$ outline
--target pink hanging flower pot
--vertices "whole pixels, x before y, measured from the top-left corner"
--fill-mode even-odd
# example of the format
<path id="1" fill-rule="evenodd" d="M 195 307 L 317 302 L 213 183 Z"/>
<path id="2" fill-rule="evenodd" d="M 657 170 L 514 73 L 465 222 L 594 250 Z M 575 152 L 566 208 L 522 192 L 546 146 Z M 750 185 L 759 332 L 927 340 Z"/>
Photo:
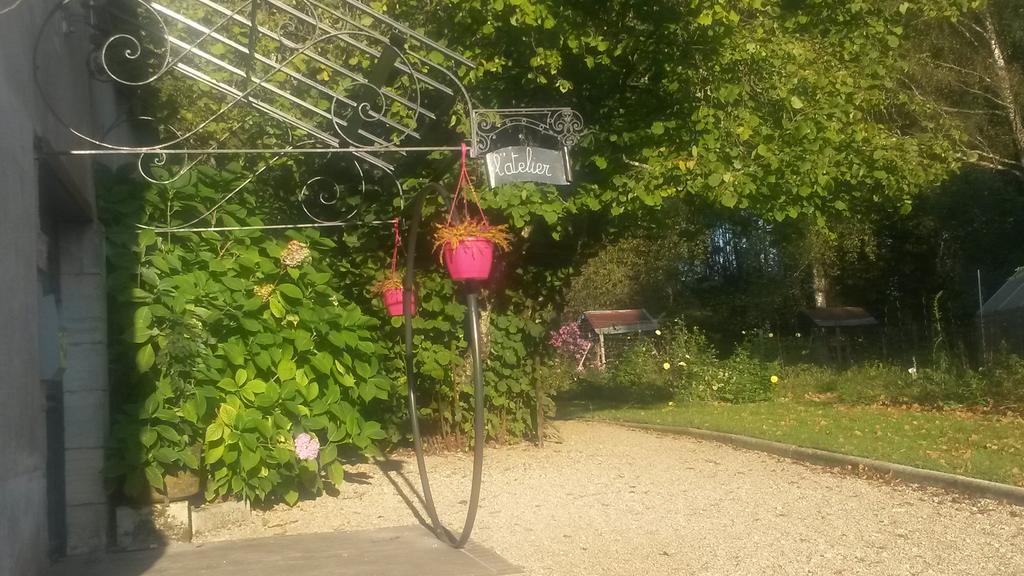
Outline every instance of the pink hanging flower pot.
<path id="1" fill-rule="evenodd" d="M 439 251 L 450 276 L 456 282 L 477 281 L 484 281 L 490 278 L 496 248 L 507 250 L 509 246 L 509 235 L 505 226 L 492 226 L 481 220 L 469 220 L 459 224 L 447 224 L 439 226 L 435 235 L 435 249 Z"/>
<path id="2" fill-rule="evenodd" d="M 490 276 L 494 255 L 494 242 L 483 238 L 469 238 L 459 243 L 454 249 L 446 245 L 443 249 L 443 259 L 450 276 L 454 281 L 480 281 L 487 280 Z"/>
<path id="3" fill-rule="evenodd" d="M 394 247 L 391 262 L 391 269 L 385 272 L 384 277 L 374 285 L 374 291 L 381 296 L 384 305 L 390 317 L 400 317 L 405 315 L 404 300 L 404 282 L 398 271 L 399 248 L 402 244 L 399 219 L 393 220 Z M 412 315 L 416 316 L 416 301 L 415 292 L 410 292 L 410 299 Z"/>
<path id="4" fill-rule="evenodd" d="M 453 196 L 447 222 L 437 226 L 434 238 L 434 250 L 439 252 L 451 278 L 456 282 L 483 281 L 490 279 L 495 250 L 496 247 L 507 251 L 510 247 L 510 236 L 505 225 L 492 226 L 488 221 L 482 209 L 467 168 L 468 147 L 463 143 L 460 176 Z M 470 217 L 470 193 L 473 198 L 472 204 L 480 217 Z M 461 207 L 461 217 L 456 216 Z"/>
<path id="5" fill-rule="evenodd" d="M 403 283 L 401 278 L 396 271 L 389 271 L 384 278 L 375 285 L 374 289 L 381 297 L 383 303 L 388 312 L 389 316 L 394 317 L 404 316 L 404 303 L 403 299 L 404 291 Z M 410 294 L 413 315 L 416 316 L 416 298 L 414 293 Z"/>
<path id="6" fill-rule="evenodd" d="M 404 290 L 401 288 L 396 289 L 392 288 L 387 290 L 382 293 L 382 300 L 390 316 L 395 317 L 404 316 L 404 299 L 403 301 Z M 415 294 L 410 294 L 412 310 L 414 317 L 416 314 L 416 299 Z"/>

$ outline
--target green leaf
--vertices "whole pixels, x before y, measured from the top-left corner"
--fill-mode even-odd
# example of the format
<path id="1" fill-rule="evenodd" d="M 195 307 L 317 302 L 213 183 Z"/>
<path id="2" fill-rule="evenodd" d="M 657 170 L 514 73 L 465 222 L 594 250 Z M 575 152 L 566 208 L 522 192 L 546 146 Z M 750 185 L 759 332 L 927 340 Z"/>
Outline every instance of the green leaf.
<path id="1" fill-rule="evenodd" d="M 795 95 L 791 97 L 790 102 L 791 107 L 798 110 L 804 108 L 804 102 L 799 97 Z"/>
<path id="2" fill-rule="evenodd" d="M 142 429 L 140 433 L 140 440 L 144 446 L 151 447 L 156 441 L 158 436 L 156 431 L 152 428 L 147 426 Z"/>
<path id="3" fill-rule="evenodd" d="M 303 300 L 304 296 L 301 290 L 296 286 L 292 284 L 286 283 L 284 284 L 280 284 L 277 288 L 277 290 L 287 296 L 299 300 Z"/>
<path id="4" fill-rule="evenodd" d="M 359 387 L 359 394 L 365 402 L 369 402 L 377 396 L 377 392 L 376 388 L 371 381 L 367 380 L 362 383 Z"/>
<path id="5" fill-rule="evenodd" d="M 329 374 L 334 363 L 334 359 L 328 352 L 320 352 L 312 359 L 311 363 L 316 369 L 325 374 Z"/>
<path id="6" fill-rule="evenodd" d="M 215 446 L 208 447 L 205 452 L 204 458 L 207 465 L 217 463 L 223 456 L 225 451 L 225 445 L 221 443 Z"/>
<path id="7" fill-rule="evenodd" d="M 344 474 L 344 467 L 341 462 L 335 461 L 327 466 L 327 471 L 329 479 L 335 486 L 340 488 L 344 482 L 345 475 Z"/>
<path id="8" fill-rule="evenodd" d="M 162 468 L 157 464 L 153 464 L 145 468 L 145 474 L 150 486 L 157 490 L 162 491 L 164 490 L 164 473 Z"/>
<path id="9" fill-rule="evenodd" d="M 252 451 L 247 449 L 243 449 L 240 460 L 243 469 L 247 471 L 251 470 L 259 464 L 261 460 L 261 455 L 259 451 Z"/>
<path id="10" fill-rule="evenodd" d="M 237 385 L 240 386 L 244 385 L 248 378 L 248 373 L 244 368 L 240 368 L 236 371 L 234 380 Z"/>
<path id="11" fill-rule="evenodd" d="M 319 459 L 321 466 L 323 466 L 335 461 L 337 458 L 337 445 L 331 444 L 324 447 L 320 452 Z"/>
<path id="12" fill-rule="evenodd" d="M 289 489 L 283 494 L 283 498 L 286 504 L 287 504 L 291 507 L 293 507 L 298 503 L 299 495 L 297 491 L 293 489 Z"/>
<path id="13" fill-rule="evenodd" d="M 147 229 L 140 232 L 138 236 L 138 245 L 143 248 L 147 247 L 157 242 L 157 237 L 156 233 L 152 230 Z"/>
<path id="14" fill-rule="evenodd" d="M 221 422 L 226 426 L 232 426 L 235 424 L 238 414 L 237 409 L 230 405 L 225 403 L 220 406 L 218 413 Z"/>
<path id="15" fill-rule="evenodd" d="M 295 376 L 297 368 L 293 360 L 289 358 L 283 358 L 278 365 L 277 372 L 279 378 L 282 382 L 293 379 Z"/>
<path id="16" fill-rule="evenodd" d="M 152 344 L 146 344 L 136 353 L 136 365 L 139 372 L 144 373 L 148 372 L 153 365 L 156 357 Z"/>
<path id="17" fill-rule="evenodd" d="M 153 318 L 152 312 L 149 307 L 140 307 L 135 311 L 134 318 L 134 326 L 137 331 L 146 330 L 151 326 Z"/>
<path id="18" fill-rule="evenodd" d="M 215 421 L 206 428 L 205 439 L 207 443 L 215 441 L 223 437 L 224 431 L 225 430 L 224 425 L 221 421 Z"/>
<path id="19" fill-rule="evenodd" d="M 230 340 L 224 344 L 222 348 L 231 363 L 237 365 L 243 365 L 245 362 L 245 347 L 237 340 Z"/>
<path id="20" fill-rule="evenodd" d="M 287 312 L 278 294 L 276 293 L 269 299 L 269 306 L 272 313 L 274 317 L 279 318 L 284 318 Z"/>
<path id="21" fill-rule="evenodd" d="M 250 381 L 245 387 L 247 391 L 255 395 L 263 394 L 267 389 L 267 383 L 259 379 L 255 379 Z"/>
<path id="22" fill-rule="evenodd" d="M 172 464 L 179 459 L 178 453 L 173 449 L 169 447 L 161 447 L 152 454 L 156 460 L 164 464 Z"/>
<path id="23" fill-rule="evenodd" d="M 149 267 L 140 269 L 140 274 L 144 282 L 149 285 L 154 287 L 158 286 L 160 281 L 158 276 L 155 270 Z"/>
<path id="24" fill-rule="evenodd" d="M 239 322 L 244 329 L 250 332 L 259 332 L 263 329 L 261 323 L 257 320 L 251 318 L 243 317 L 239 318 Z"/>
<path id="25" fill-rule="evenodd" d="M 664 133 L 666 128 L 664 123 L 660 122 L 656 122 L 652 125 L 651 132 L 656 135 L 660 135 Z"/>
<path id="26" fill-rule="evenodd" d="M 231 290 L 236 291 L 243 291 L 247 286 L 246 282 L 238 278 L 226 276 L 221 279 L 222 284 Z"/>
<path id="27" fill-rule="evenodd" d="M 381 440 L 387 437 L 386 433 L 383 430 L 378 422 L 374 421 L 367 421 L 363 429 L 363 435 L 374 440 Z"/>
<path id="28" fill-rule="evenodd" d="M 372 366 L 360 360 L 354 362 L 357 374 L 364 378 L 368 378 L 372 377 L 376 373 Z"/>
<path id="29" fill-rule="evenodd" d="M 294 342 L 296 350 L 301 352 L 313 349 L 313 339 L 311 334 L 301 329 L 296 335 Z"/>
<path id="30" fill-rule="evenodd" d="M 154 417 L 161 408 L 162 398 L 155 393 L 147 398 L 144 404 L 144 413 L 150 417 Z"/>
<path id="31" fill-rule="evenodd" d="M 181 442 L 181 436 L 173 429 L 166 425 L 159 425 L 154 428 L 163 437 L 169 441 L 176 443 Z"/>

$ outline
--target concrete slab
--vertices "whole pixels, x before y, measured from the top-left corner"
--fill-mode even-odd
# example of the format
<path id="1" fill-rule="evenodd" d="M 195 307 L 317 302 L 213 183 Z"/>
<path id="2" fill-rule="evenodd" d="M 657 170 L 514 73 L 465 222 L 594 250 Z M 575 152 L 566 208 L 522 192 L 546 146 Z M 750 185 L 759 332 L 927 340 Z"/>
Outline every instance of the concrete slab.
<path id="1" fill-rule="evenodd" d="M 68 560 L 52 567 L 49 576 L 278 576 L 284 574 L 300 574 L 304 576 L 493 576 L 521 574 L 521 570 L 487 549 L 472 543 L 463 550 L 455 550 L 440 542 L 421 526 L 354 532 L 286 536 L 234 542 L 221 542 L 199 546 L 181 545 L 158 550 L 109 555 L 95 558 Z"/>

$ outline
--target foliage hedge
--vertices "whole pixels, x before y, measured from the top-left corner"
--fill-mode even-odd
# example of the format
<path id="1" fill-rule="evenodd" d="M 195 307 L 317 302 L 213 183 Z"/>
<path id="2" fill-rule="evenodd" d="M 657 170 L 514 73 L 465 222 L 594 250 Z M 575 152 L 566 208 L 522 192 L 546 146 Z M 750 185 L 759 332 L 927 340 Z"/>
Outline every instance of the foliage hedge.
<path id="1" fill-rule="evenodd" d="M 260 503 L 294 502 L 342 484 L 347 457 L 376 454 L 403 439 L 405 380 L 400 330 L 402 319 L 388 320 L 371 287 L 390 256 L 390 230 L 348 229 L 339 234 L 309 230 L 289 231 L 278 236 L 258 231 L 157 234 L 134 226 L 189 212 L 191 206 L 211 206 L 242 180 L 239 168 L 204 166 L 166 188 L 131 178 L 131 168 L 100 171 L 101 210 L 108 237 L 108 284 L 116 417 L 108 473 L 114 485 L 133 497 L 164 488 L 164 477 L 188 470 L 203 474 L 207 499 L 238 498 Z M 431 430 L 466 437 L 471 424 L 468 377 L 461 334 L 465 310 L 451 282 L 436 268 L 420 276 L 420 313 L 415 325 L 423 414 Z M 486 313 L 488 434 L 493 438 L 520 437 L 532 431 L 532 362 L 525 361 L 543 329 L 509 302 L 492 305 Z M 261 225 L 274 208 L 272 191 L 255 184 L 202 223 L 207 226 Z M 303 432 L 317 436 L 321 448 L 317 460 L 299 460 L 294 448 L 294 437 Z"/>

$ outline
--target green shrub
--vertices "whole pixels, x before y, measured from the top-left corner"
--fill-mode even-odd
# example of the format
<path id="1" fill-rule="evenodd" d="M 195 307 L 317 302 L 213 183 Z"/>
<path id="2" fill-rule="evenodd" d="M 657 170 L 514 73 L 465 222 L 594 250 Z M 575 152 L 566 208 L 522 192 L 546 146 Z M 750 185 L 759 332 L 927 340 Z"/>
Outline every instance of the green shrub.
<path id="1" fill-rule="evenodd" d="M 370 288 L 391 252 L 376 229 L 355 228 L 331 237 L 314 230 L 290 231 L 282 235 L 253 231 L 160 234 L 136 228 L 136 224 L 173 218 L 201 206 L 213 206 L 242 179 L 237 170 L 202 166 L 167 189 L 140 182 L 123 172 L 98 171 L 102 218 L 107 229 L 114 424 L 107 475 L 129 494 L 139 496 L 162 485 L 165 476 L 188 470 L 204 475 L 208 499 L 239 498 L 259 503 L 282 501 L 291 504 L 343 482 L 343 461 L 349 455 L 376 454 L 402 438 L 402 426 L 407 418 L 400 318 L 382 322 L 385 315 Z M 419 275 L 420 303 L 415 346 L 423 413 L 430 428 L 454 433 L 471 427 L 471 393 L 462 335 L 465 307 L 457 302 L 454 286 L 439 269 Z M 488 432 L 493 439 L 522 437 L 531 431 L 533 410 L 532 351 L 538 349 L 544 329 L 515 308 L 520 300 L 488 307 L 486 363 Z M 269 201 L 273 191 L 256 187 L 252 195 L 241 194 L 202 221 L 203 226 L 260 226 L 264 217 L 282 208 Z M 316 459 L 300 459 L 294 441 L 301 433 L 315 436 L 321 448 Z M 392 214 L 383 202 L 367 215 L 381 221 Z"/>
<path id="2" fill-rule="evenodd" d="M 726 360 L 719 363 L 719 376 L 712 385 L 712 400 L 730 403 L 747 403 L 762 402 L 770 400 L 774 397 L 776 384 L 779 379 L 777 365 L 759 360 L 753 356 L 745 349 L 741 348 Z"/>
<path id="3" fill-rule="evenodd" d="M 980 370 L 945 368 L 904 368 L 880 363 L 862 364 L 841 370 L 805 365 L 787 367 L 783 372 L 780 390 L 785 396 L 796 399 L 825 395 L 834 401 L 851 404 L 871 404 L 916 405 L 935 408 L 967 406 L 1015 410 L 1024 403 L 1024 361 L 1014 356 L 998 357 L 992 365 Z"/>
<path id="4" fill-rule="evenodd" d="M 653 336 L 644 336 L 635 340 L 620 357 L 611 362 L 607 373 L 592 372 L 580 377 L 585 394 L 613 400 L 643 403 L 657 402 L 673 399 L 739 403 L 767 401 L 773 397 L 778 371 L 777 365 L 757 359 L 744 348 L 739 349 L 729 359 L 719 360 L 714 349 L 701 332 L 679 325 L 668 327 Z"/>
<path id="5" fill-rule="evenodd" d="M 994 360 L 992 364 L 981 371 L 987 383 L 987 393 L 988 399 L 995 407 L 1011 409 L 1019 412 L 1024 411 L 1024 358 L 1014 355 L 1001 355 Z"/>
<path id="6" fill-rule="evenodd" d="M 643 337 L 627 348 L 620 358 L 616 359 L 611 368 L 610 381 L 614 383 L 613 394 L 637 402 L 653 402 L 667 400 L 674 396 L 676 383 L 672 377 L 671 370 L 667 370 L 662 366 L 667 366 L 655 343 L 649 338 Z"/>

